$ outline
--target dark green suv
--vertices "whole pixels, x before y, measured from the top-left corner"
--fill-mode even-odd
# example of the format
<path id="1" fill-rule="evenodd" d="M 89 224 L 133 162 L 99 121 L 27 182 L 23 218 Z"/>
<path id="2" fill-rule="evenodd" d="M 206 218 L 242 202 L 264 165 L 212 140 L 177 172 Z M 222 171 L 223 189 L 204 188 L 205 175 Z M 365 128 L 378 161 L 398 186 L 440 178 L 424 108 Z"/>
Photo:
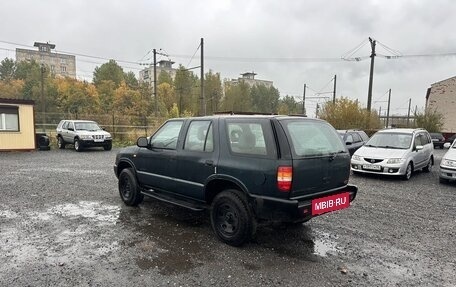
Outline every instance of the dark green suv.
<path id="1" fill-rule="evenodd" d="M 255 233 L 257 222 L 265 220 L 280 223 L 294 223 L 306 221 L 317 215 L 349 207 L 357 192 L 357 187 L 348 184 L 350 171 L 350 155 L 336 130 L 325 121 L 296 116 L 265 116 L 219 115 L 217 116 L 187 118 L 167 120 L 150 138 L 141 137 L 137 140 L 137 146 L 127 147 L 117 154 L 114 171 L 118 179 L 118 185 L 121 198 L 128 205 L 136 205 L 142 202 L 144 195 L 196 211 L 210 210 L 211 224 L 218 238 L 230 245 L 238 246 L 249 240 Z"/>

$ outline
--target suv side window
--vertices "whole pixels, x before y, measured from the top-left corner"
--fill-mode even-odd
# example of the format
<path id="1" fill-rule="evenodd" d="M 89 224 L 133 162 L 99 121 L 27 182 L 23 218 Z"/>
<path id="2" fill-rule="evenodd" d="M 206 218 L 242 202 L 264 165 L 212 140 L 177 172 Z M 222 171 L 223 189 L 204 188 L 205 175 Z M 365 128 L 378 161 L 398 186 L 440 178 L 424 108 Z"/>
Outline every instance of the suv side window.
<path id="1" fill-rule="evenodd" d="M 186 136 L 184 148 L 186 150 L 198 151 L 213 152 L 213 135 L 211 121 L 194 121 L 191 122 Z"/>
<path id="2" fill-rule="evenodd" d="M 66 129 L 70 129 L 70 127 L 73 131 L 74 129 L 74 127 L 73 122 L 68 122 Z"/>
<path id="3" fill-rule="evenodd" d="M 151 146 L 154 148 L 172 149 L 176 149 L 177 145 L 178 137 L 184 121 L 168 121 L 154 134 L 150 141 Z"/>
<path id="4" fill-rule="evenodd" d="M 66 130 L 68 127 L 68 123 L 70 122 L 65 121 L 62 126 L 63 127 L 61 128 Z"/>
<path id="5" fill-rule="evenodd" d="M 235 153 L 245 154 L 262 155 L 268 155 L 268 149 L 265 138 L 265 132 L 261 123 L 243 122 L 235 121 L 237 122 L 228 122 L 227 127 L 229 142 L 231 151 Z"/>

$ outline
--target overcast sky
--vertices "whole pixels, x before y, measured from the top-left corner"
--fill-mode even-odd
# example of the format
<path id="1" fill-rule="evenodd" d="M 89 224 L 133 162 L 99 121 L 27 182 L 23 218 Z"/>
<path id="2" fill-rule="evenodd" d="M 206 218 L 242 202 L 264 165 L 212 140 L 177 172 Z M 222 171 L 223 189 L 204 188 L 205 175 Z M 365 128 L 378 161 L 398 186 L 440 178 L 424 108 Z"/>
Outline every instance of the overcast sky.
<path id="1" fill-rule="evenodd" d="M 175 1 L 171 0 L 141 1 L 44 1 L 5 0 L 1 2 L 0 17 L 0 58 L 15 58 L 14 48 L 19 47 L 5 42 L 33 46 L 34 41 L 54 43 L 57 51 L 116 59 L 125 71 L 133 70 L 137 75 L 142 66 L 119 61 L 142 62 L 151 62 L 149 51 L 155 47 L 170 55 L 171 60 L 188 67 L 199 65 L 199 58 L 190 59 L 199 46 L 200 38 L 204 38 L 205 66 L 206 72 L 210 69 L 221 74 L 222 78 L 237 78 L 242 72 L 255 71 L 257 79 L 272 80 L 282 96 L 292 95 L 301 102 L 304 84 L 308 85 L 306 107 L 311 116 L 314 112 L 317 102 L 322 103 L 328 99 L 316 99 L 316 92 L 331 92 L 333 88 L 332 78 L 337 75 L 336 96 L 359 100 L 363 105 L 367 104 L 370 47 L 368 36 L 378 41 L 377 53 L 383 55 L 424 55 L 456 53 L 456 16 L 456 1 L 449 0 L 389 1 L 352 0 L 348 1 L 274 1 L 266 0 L 248 1 L 210 0 Z M 419 111 L 424 108 L 426 90 L 433 83 L 456 76 L 456 55 L 432 57 L 402 57 L 398 59 L 375 58 L 375 67 L 372 107 L 386 112 L 388 88 L 392 88 L 391 113 L 406 115 L 410 97 L 413 111 L 417 105 Z M 91 80 L 94 67 L 107 61 L 100 59 L 77 56 L 77 78 Z M 363 61 L 345 61 L 340 58 L 361 44 L 365 43 L 352 57 L 360 57 Z"/>

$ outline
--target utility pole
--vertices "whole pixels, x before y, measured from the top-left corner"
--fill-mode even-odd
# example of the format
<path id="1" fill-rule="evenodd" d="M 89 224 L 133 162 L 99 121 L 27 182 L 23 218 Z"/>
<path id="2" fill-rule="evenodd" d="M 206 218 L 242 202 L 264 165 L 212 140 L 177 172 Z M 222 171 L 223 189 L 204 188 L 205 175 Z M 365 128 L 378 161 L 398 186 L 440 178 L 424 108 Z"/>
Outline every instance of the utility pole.
<path id="1" fill-rule="evenodd" d="M 157 90 L 157 76 L 156 65 L 157 67 L 156 58 L 156 53 L 157 55 L 156 49 L 153 49 L 154 68 L 154 87 L 153 91 L 155 104 L 155 117 L 159 116 L 158 115 L 158 107 Z"/>
<path id="2" fill-rule="evenodd" d="M 206 115 L 205 95 L 204 92 L 204 40 L 205 39 L 201 38 L 201 45 L 200 43 L 201 51 L 201 86 L 200 105 L 201 105 L 200 110 L 200 115 Z"/>
<path id="3" fill-rule="evenodd" d="M 318 118 L 319 109 L 319 105 L 317 102 L 316 111 L 316 118 Z"/>
<path id="4" fill-rule="evenodd" d="M 369 37 L 369 39 L 371 46 L 371 55 L 370 74 L 369 81 L 368 96 L 367 109 L 369 113 L 371 111 L 372 91 L 373 80 L 374 64 L 374 59 L 376 55 L 375 52 L 376 41 Z"/>
<path id="5" fill-rule="evenodd" d="M 335 75 L 334 78 L 334 82 L 333 97 L 333 104 L 335 104 L 336 94 L 336 83 L 337 75 Z"/>
<path id="6" fill-rule="evenodd" d="M 306 115 L 305 104 L 306 86 L 306 84 L 304 84 L 303 97 L 302 112 L 302 114 L 305 116 Z"/>
<path id="7" fill-rule="evenodd" d="M 411 97 L 409 100 L 408 112 L 407 119 L 407 127 L 409 127 L 409 120 L 410 116 L 411 102 Z"/>
<path id="8" fill-rule="evenodd" d="M 41 64 L 41 91 L 42 109 L 42 128 L 43 132 L 45 132 L 46 116 L 46 111 L 45 113 L 46 107 L 46 100 L 44 94 L 44 75 L 46 71 L 44 64 Z"/>
<path id="9" fill-rule="evenodd" d="M 387 112 L 386 127 L 387 129 L 389 126 L 389 117 L 390 107 L 391 93 L 391 89 L 389 89 L 388 104 Z"/>

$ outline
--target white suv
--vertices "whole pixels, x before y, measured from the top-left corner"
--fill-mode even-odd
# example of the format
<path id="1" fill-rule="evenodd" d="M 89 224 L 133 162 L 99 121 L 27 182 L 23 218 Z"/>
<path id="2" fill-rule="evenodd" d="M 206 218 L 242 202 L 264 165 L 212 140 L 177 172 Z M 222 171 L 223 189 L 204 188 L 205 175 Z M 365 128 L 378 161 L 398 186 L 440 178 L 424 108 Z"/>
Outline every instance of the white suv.
<path id="1" fill-rule="evenodd" d="M 57 141 L 59 149 L 64 149 L 67 144 L 73 144 L 76 151 L 80 151 L 87 147 L 102 147 L 106 150 L 112 150 L 112 139 L 111 134 L 103 130 L 97 123 L 93 121 L 81 120 L 62 120 L 58 125 L 56 130 L 57 134 Z"/>
<path id="2" fill-rule="evenodd" d="M 429 133 L 423 129 L 411 129 L 399 128 L 397 129 L 387 129 L 379 131 L 372 136 L 368 142 L 354 153 L 351 159 L 351 170 L 355 173 L 365 173 L 391 175 L 397 175 L 401 176 L 406 180 L 410 179 L 413 172 L 422 168 L 426 172 L 430 171 L 434 163 L 433 149 L 433 144 Z"/>

